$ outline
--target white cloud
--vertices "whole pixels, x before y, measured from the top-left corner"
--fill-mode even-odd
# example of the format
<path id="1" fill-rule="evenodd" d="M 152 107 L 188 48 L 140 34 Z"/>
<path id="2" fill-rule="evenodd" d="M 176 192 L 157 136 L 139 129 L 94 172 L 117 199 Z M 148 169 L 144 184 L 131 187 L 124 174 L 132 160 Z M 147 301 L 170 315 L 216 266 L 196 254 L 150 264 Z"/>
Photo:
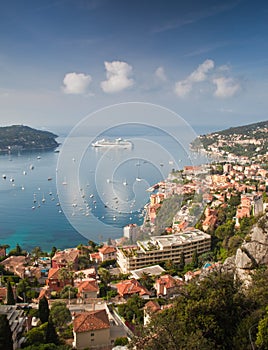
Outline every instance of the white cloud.
<path id="1" fill-rule="evenodd" d="M 134 84 L 134 80 L 129 78 L 132 72 L 132 66 L 125 62 L 119 61 L 114 61 L 112 62 L 104 62 L 106 71 L 106 76 L 107 80 L 101 82 L 101 87 L 104 92 L 109 93 L 114 93 L 119 92 L 133 85 Z"/>
<path id="2" fill-rule="evenodd" d="M 210 70 L 214 68 L 214 61 L 209 59 L 208 59 L 203 62 L 203 63 L 199 65 L 197 69 L 191 73 L 187 79 L 188 80 L 192 82 L 201 82 L 207 79 L 207 74 L 209 71 Z"/>
<path id="3" fill-rule="evenodd" d="M 214 96 L 222 98 L 233 97 L 240 88 L 240 84 L 232 78 L 230 77 L 219 77 L 213 79 L 213 83 L 216 85 L 216 89 L 214 93 Z"/>
<path id="4" fill-rule="evenodd" d="M 155 74 L 155 75 L 159 80 L 163 81 L 167 81 L 167 78 L 163 67 L 161 66 L 157 68 L 154 74 Z"/>
<path id="5" fill-rule="evenodd" d="M 197 69 L 195 70 L 184 80 L 176 82 L 174 92 L 175 90 L 176 95 L 180 97 L 184 97 L 188 94 L 189 94 L 193 87 L 193 84 L 200 82 L 206 81 L 208 72 L 214 68 L 214 61 L 209 59 L 208 59 L 203 62 L 203 63 L 199 65 Z"/>
<path id="6" fill-rule="evenodd" d="M 72 72 L 74 73 L 67 73 L 64 78 L 63 83 L 64 84 L 63 89 L 64 93 L 69 94 L 82 94 L 86 93 L 88 87 L 92 80 L 92 77 L 83 73 L 78 73 Z"/>
<path id="7" fill-rule="evenodd" d="M 181 81 L 178 81 L 175 85 L 175 90 L 174 90 L 177 96 L 182 97 L 182 98 L 186 96 L 192 89 L 192 85 L 189 81 L 185 80 Z"/>

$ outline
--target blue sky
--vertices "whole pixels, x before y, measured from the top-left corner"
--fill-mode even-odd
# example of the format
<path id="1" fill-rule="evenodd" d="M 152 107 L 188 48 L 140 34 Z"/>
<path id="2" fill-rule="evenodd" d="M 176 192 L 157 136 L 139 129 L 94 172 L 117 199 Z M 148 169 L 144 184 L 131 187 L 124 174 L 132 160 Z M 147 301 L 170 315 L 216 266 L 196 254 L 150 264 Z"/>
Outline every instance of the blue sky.
<path id="1" fill-rule="evenodd" d="M 158 104 L 177 112 L 191 125 L 215 129 L 249 123 L 268 119 L 268 3 L 263 1 L 240 0 L 236 1 L 196 0 L 185 1 L 143 0 L 24 0 L 2 0 L 0 4 L 0 125 L 8 125 L 16 123 L 59 130 L 64 126 L 72 127 L 89 113 L 112 104 L 130 101 L 141 101 Z"/>

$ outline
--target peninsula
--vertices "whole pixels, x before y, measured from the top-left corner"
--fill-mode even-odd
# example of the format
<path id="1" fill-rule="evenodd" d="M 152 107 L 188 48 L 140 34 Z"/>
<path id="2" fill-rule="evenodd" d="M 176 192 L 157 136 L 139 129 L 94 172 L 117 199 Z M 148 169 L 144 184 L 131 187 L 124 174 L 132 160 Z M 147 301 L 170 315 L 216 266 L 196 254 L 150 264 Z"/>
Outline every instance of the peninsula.
<path id="1" fill-rule="evenodd" d="M 54 149 L 59 146 L 59 143 L 55 140 L 58 136 L 48 131 L 38 130 L 27 126 L 21 125 L 11 125 L 13 126 L 0 127 L 0 152 L 23 150 L 43 150 Z"/>

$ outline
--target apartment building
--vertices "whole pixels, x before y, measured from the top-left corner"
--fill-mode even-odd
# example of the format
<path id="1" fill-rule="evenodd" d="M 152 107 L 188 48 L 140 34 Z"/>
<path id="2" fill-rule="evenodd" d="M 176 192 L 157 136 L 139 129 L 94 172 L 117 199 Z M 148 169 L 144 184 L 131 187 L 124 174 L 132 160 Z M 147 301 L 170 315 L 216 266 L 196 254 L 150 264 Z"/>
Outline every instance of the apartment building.
<path id="1" fill-rule="evenodd" d="M 190 229 L 181 233 L 177 233 L 172 235 L 154 236 L 149 239 L 151 240 L 143 241 L 138 241 L 137 245 L 121 247 L 117 249 L 117 261 L 123 273 L 128 273 L 132 270 L 138 269 L 146 266 L 158 264 L 160 262 L 170 260 L 176 263 L 180 263 L 181 254 L 183 251 L 186 262 L 190 262 L 194 251 L 197 250 L 198 254 L 205 253 L 211 249 L 211 235 L 196 229 Z"/>

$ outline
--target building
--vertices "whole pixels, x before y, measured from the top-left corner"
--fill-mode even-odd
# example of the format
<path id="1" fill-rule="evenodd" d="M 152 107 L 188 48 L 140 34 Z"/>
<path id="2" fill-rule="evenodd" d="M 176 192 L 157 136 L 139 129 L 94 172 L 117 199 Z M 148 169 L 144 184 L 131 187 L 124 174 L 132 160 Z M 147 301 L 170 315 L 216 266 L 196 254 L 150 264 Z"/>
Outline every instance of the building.
<path id="1" fill-rule="evenodd" d="M 138 241 L 136 246 L 128 247 L 120 247 L 117 251 L 117 262 L 120 268 L 123 273 L 128 273 L 132 270 L 135 270 L 146 266 L 158 264 L 160 262 L 170 260 L 176 263 L 180 263 L 181 254 L 183 251 L 186 262 L 190 262 L 194 251 L 197 250 L 198 255 L 204 253 L 211 249 L 211 236 L 208 234 L 196 229 L 192 229 L 172 235 L 155 236 L 150 238 L 148 241 Z"/>
<path id="2" fill-rule="evenodd" d="M 175 278 L 168 274 L 159 277 L 155 282 L 154 286 L 156 290 L 157 294 L 157 297 L 164 297 L 169 298 L 175 295 L 179 292 L 180 287 L 184 284 L 182 280 Z"/>
<path id="3" fill-rule="evenodd" d="M 78 264 L 79 250 L 75 248 L 69 248 L 71 249 L 66 249 L 62 251 L 56 252 L 52 259 L 51 265 L 52 263 L 52 268 L 58 268 L 72 267 L 72 269 L 76 271 L 78 268 Z"/>
<path id="4" fill-rule="evenodd" d="M 103 262 L 107 260 L 111 260 L 116 259 L 116 249 L 115 247 L 106 245 L 101 248 L 99 248 L 99 255 L 102 263 Z"/>
<path id="5" fill-rule="evenodd" d="M 73 347 L 77 349 L 86 349 L 84 348 L 92 349 L 96 349 L 109 348 L 111 344 L 110 331 L 110 325 L 108 317 L 106 310 L 98 310 L 94 311 L 88 311 L 76 314 L 73 321 L 73 328 L 74 338 Z"/>
<path id="6" fill-rule="evenodd" d="M 99 291 L 99 289 L 97 281 L 95 279 L 91 279 L 89 280 L 83 281 L 77 284 L 78 293 L 77 297 L 79 302 L 86 302 L 87 299 L 92 298 L 97 298 Z"/>
<path id="7" fill-rule="evenodd" d="M 132 242 L 136 242 L 138 233 L 139 231 L 139 227 L 135 224 L 130 224 L 126 226 L 125 226 L 123 230 L 123 236 L 127 238 L 128 240 Z"/>

